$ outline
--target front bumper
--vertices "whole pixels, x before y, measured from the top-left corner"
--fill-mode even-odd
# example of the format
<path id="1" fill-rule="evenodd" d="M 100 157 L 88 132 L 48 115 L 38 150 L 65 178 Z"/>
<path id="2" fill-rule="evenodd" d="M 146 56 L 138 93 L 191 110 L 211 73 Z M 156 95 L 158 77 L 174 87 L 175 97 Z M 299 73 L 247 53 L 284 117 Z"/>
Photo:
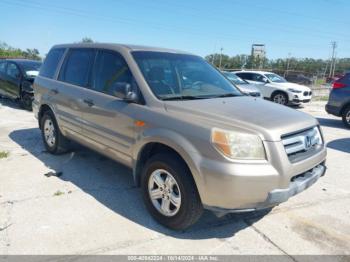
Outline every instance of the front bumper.
<path id="1" fill-rule="evenodd" d="M 324 175 L 326 171 L 326 167 L 324 163 L 321 163 L 310 170 L 294 177 L 293 178 L 288 188 L 271 190 L 268 194 L 266 200 L 262 202 L 254 204 L 254 207 L 244 208 L 236 208 L 230 209 L 218 207 L 209 206 L 205 206 L 205 208 L 214 212 L 222 214 L 229 213 L 233 213 L 254 211 L 269 208 L 277 205 L 286 201 L 291 197 L 303 191 L 315 183 L 320 177 Z"/>
<path id="2" fill-rule="evenodd" d="M 325 145 L 316 152 L 294 162 L 290 160 L 285 152 L 284 145 L 280 142 L 271 142 L 265 141 L 264 144 L 267 154 L 269 160 L 259 162 L 255 161 L 251 162 L 227 161 L 221 161 L 200 157 L 197 163 L 197 167 L 201 176 L 200 185 L 198 189 L 203 204 L 207 209 L 216 210 L 228 210 L 232 212 L 255 210 L 273 206 L 285 201 L 290 197 L 304 190 L 316 181 L 320 176 L 324 174 L 327 151 Z"/>
<path id="3" fill-rule="evenodd" d="M 326 104 L 325 109 L 328 114 L 331 114 L 336 116 L 340 116 L 340 107 L 335 106 L 328 104 Z"/>

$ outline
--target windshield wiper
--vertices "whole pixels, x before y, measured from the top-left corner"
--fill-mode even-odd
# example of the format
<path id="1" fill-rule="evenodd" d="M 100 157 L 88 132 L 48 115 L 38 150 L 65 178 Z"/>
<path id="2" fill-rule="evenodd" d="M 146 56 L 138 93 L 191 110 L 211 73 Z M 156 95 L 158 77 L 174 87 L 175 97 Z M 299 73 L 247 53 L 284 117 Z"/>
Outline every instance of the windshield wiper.
<path id="1" fill-rule="evenodd" d="M 214 97 L 217 98 L 231 97 L 242 96 L 234 93 L 225 93 L 227 94 L 222 94 Z"/>
<path id="2" fill-rule="evenodd" d="M 160 98 L 165 101 L 168 100 L 166 101 L 173 100 L 191 100 L 202 99 L 206 99 L 207 97 L 198 96 L 182 95 L 183 96 L 179 95 L 181 96 L 175 96 Z"/>

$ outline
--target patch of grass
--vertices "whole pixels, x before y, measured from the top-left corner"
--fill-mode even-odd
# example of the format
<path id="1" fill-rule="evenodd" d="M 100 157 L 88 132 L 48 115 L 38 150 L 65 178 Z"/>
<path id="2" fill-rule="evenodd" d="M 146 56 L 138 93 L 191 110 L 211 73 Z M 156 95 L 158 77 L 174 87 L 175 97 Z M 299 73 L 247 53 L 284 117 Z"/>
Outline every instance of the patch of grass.
<path id="1" fill-rule="evenodd" d="M 314 99 L 312 100 L 317 101 L 328 101 L 329 96 L 320 96 L 318 97 L 314 97 Z"/>
<path id="2" fill-rule="evenodd" d="M 65 194 L 65 193 L 59 190 L 57 191 L 52 195 L 55 196 L 59 196 Z"/>
<path id="3" fill-rule="evenodd" d="M 8 157 L 10 153 L 7 151 L 0 151 L 0 159 L 7 158 Z"/>

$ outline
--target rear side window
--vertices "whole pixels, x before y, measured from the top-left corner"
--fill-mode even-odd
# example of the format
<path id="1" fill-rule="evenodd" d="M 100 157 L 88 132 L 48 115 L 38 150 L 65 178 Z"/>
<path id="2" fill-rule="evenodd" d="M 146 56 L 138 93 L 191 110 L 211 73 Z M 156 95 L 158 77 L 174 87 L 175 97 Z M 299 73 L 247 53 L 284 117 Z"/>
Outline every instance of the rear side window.
<path id="1" fill-rule="evenodd" d="M 252 74 L 248 73 L 235 73 L 241 78 L 247 80 L 253 80 Z"/>
<path id="2" fill-rule="evenodd" d="M 64 53 L 65 49 L 61 48 L 59 49 L 52 49 L 48 54 L 40 70 L 40 71 L 39 75 L 45 77 L 49 78 L 53 78 L 57 69 L 57 67 Z"/>
<path id="3" fill-rule="evenodd" d="M 114 91 L 118 89 L 118 85 L 127 83 L 132 85 L 132 75 L 123 57 L 117 53 L 105 51 L 99 51 L 97 57 L 94 67 L 93 74 L 93 83 L 92 88 L 93 90 L 109 94 L 114 96 Z"/>
<path id="4" fill-rule="evenodd" d="M 345 74 L 345 76 L 338 80 L 340 82 L 345 84 L 350 85 L 350 73 L 346 73 L 348 74 Z"/>
<path id="5" fill-rule="evenodd" d="M 69 52 L 59 76 L 59 80 L 68 83 L 84 87 L 88 86 L 90 70 L 91 65 L 95 54 L 95 50 L 91 49 L 73 49 L 69 51 Z"/>

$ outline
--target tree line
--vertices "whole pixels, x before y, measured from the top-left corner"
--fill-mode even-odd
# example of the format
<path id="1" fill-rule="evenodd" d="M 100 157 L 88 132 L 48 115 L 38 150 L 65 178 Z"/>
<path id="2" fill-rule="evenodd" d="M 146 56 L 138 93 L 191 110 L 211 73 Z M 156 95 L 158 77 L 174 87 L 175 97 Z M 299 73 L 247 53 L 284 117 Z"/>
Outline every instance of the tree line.
<path id="1" fill-rule="evenodd" d="M 221 69 L 261 69 L 282 72 L 284 73 L 288 68 L 288 71 L 296 71 L 311 75 L 327 76 L 329 74 L 330 66 L 330 60 L 309 58 L 293 58 L 295 57 L 287 58 L 269 59 L 265 58 L 263 59 L 255 58 L 249 55 L 240 55 L 230 56 L 225 54 L 221 54 L 221 59 L 220 54 L 216 53 L 214 54 L 206 55 L 205 59 L 217 67 L 220 67 L 221 63 Z M 336 73 L 343 73 L 350 70 L 350 58 L 340 58 L 336 60 Z"/>
<path id="2" fill-rule="evenodd" d="M 23 58 L 27 59 L 40 60 L 42 59 L 38 50 L 39 49 L 34 48 L 32 49 L 26 48 L 28 49 L 23 50 L 19 48 L 15 48 L 10 46 L 4 42 L 0 42 L 0 58 Z"/>
<path id="3" fill-rule="evenodd" d="M 11 46 L 4 42 L 0 42 L 0 59 L 3 58 L 20 58 L 36 60 L 42 60 L 43 58 L 40 54 L 40 52 L 35 48 L 31 49 L 27 48 L 28 49 L 23 50 L 19 48 L 15 48 Z M 85 37 L 77 43 L 93 43 L 92 39 L 88 37 Z"/>

